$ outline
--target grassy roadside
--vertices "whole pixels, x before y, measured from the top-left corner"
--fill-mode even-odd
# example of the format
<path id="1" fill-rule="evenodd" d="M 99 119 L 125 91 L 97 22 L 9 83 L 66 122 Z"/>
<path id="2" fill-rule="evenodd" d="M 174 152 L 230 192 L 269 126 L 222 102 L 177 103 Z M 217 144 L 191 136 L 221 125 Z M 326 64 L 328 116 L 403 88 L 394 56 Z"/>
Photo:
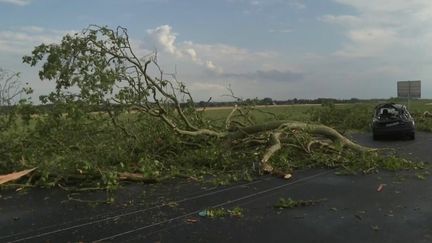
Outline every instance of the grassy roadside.
<path id="1" fill-rule="evenodd" d="M 209 178 L 220 184 L 238 180 L 247 180 L 257 175 L 257 162 L 262 154 L 257 150 L 235 150 L 210 139 L 195 141 L 182 140 L 163 124 L 159 121 L 142 114 L 122 114 L 117 125 L 123 128 L 127 134 L 112 124 L 106 114 L 86 112 L 78 107 L 65 110 L 61 109 L 34 116 L 22 113 L 12 126 L 0 132 L 0 175 L 29 168 L 38 167 L 32 176 L 20 181 L 20 185 L 75 187 L 91 187 L 111 190 L 119 186 L 123 176 L 127 173 L 135 175 L 138 181 L 155 182 L 175 177 L 183 177 L 197 180 Z M 343 133 L 349 130 L 368 130 L 374 104 L 370 103 L 337 105 L 330 104 L 318 105 L 268 106 L 251 111 L 254 119 L 258 123 L 274 120 L 294 120 L 327 125 Z M 295 147 L 285 149 L 276 155 L 272 161 L 275 167 L 286 171 L 290 171 L 301 168 L 318 167 L 341 168 L 342 173 L 369 173 L 381 170 L 420 169 L 422 165 L 394 157 L 383 158 L 375 154 L 347 154 L 343 157 L 330 156 L 325 152 L 314 154 L 300 154 Z M 412 112 L 417 118 L 417 127 L 421 130 L 431 130 L 432 124 L 428 119 L 421 119 L 421 114 L 432 107 L 424 102 L 412 103 Z M 209 109 L 204 112 L 203 117 L 214 126 L 222 126 L 231 109 Z"/>

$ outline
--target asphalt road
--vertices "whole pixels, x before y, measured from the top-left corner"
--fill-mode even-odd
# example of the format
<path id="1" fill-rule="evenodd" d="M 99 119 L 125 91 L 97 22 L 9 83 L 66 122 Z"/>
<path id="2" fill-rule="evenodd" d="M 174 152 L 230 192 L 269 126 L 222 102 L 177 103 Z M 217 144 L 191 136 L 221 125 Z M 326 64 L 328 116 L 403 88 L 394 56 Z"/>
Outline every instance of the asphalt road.
<path id="1" fill-rule="evenodd" d="M 153 185 L 130 184 L 117 191 L 115 196 L 117 200 L 112 204 L 90 204 L 68 199 L 68 192 L 58 190 L 36 189 L 20 192 L 0 192 L 0 242 L 345 242 L 432 242 L 432 179 L 426 175 L 423 181 L 413 172 L 382 172 L 372 175 L 338 176 L 331 170 L 307 170 L 295 172 L 293 180 L 287 181 L 267 176 L 260 177 L 254 181 L 223 187 L 213 187 L 182 180 Z M 394 148 L 398 155 L 431 163 L 432 134 L 418 132 L 416 140 L 395 140 L 373 141 L 370 134 L 355 134 L 351 137 L 361 144 L 373 147 L 385 147 Z M 239 206 L 243 211 L 243 217 L 232 217 L 228 216 L 212 218 L 199 216 L 203 209 L 221 207 L 228 209 Z M 281 198 L 291 198 L 295 200 L 322 200 L 315 205 L 278 210 L 274 206 Z M 93 201 L 102 199 L 107 196 L 102 192 L 69 195 L 76 199 Z"/>

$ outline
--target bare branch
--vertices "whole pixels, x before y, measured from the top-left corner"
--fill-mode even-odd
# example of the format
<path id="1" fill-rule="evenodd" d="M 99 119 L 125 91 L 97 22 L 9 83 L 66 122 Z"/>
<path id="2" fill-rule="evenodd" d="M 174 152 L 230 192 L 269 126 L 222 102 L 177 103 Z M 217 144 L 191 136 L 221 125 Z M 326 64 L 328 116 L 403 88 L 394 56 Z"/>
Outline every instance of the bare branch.
<path id="1" fill-rule="evenodd" d="M 19 73 L 15 73 L 8 71 L 0 69 L 0 106 L 1 106 L 7 105 L 8 106 L 13 104 L 14 99 L 23 93 L 24 91 L 22 88 L 21 83 L 19 80 Z"/>
<path id="2" fill-rule="evenodd" d="M 237 111 L 238 107 L 236 104 L 230 113 L 227 117 L 225 123 L 225 127 L 228 131 L 228 129 L 231 124 L 231 119 L 234 113 Z"/>

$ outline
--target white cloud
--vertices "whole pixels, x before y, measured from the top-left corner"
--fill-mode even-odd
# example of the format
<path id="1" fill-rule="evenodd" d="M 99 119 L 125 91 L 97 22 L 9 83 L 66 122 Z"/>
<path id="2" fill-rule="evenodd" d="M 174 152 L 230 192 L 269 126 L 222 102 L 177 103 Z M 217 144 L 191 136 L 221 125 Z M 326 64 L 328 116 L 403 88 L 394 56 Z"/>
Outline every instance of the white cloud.
<path id="1" fill-rule="evenodd" d="M 335 52 L 336 55 L 349 58 L 368 57 L 376 57 L 380 56 L 384 58 L 401 58 L 409 52 L 417 52 L 421 48 L 428 48 L 432 47 L 432 39 L 430 34 L 432 30 L 432 1 L 428 0 L 377 0 L 373 1 L 355 0 L 332 0 L 335 2 L 351 7 L 357 11 L 358 15 L 325 15 L 318 19 L 324 22 L 343 26 L 347 38 L 341 49 Z"/>
<path id="2" fill-rule="evenodd" d="M 252 50 L 231 45 L 219 43 L 197 43 L 186 39 L 181 41 L 178 34 L 168 25 L 164 25 L 147 31 L 151 42 L 141 45 L 150 50 L 149 45 L 158 48 L 160 57 L 160 64 L 167 73 L 171 72 L 175 72 L 180 80 L 186 83 L 194 96 L 198 100 L 207 100 L 210 96 L 216 99 L 220 99 L 221 95 L 226 93 L 227 84 L 232 85 L 234 91 L 241 96 L 252 97 L 264 95 L 271 96 L 271 92 L 275 92 L 271 86 L 284 84 L 286 87 L 303 80 L 303 72 L 301 67 L 296 67 L 289 63 L 286 56 L 270 51 L 262 51 Z"/>
<path id="3" fill-rule="evenodd" d="M 269 67 L 274 69 L 277 65 L 278 68 L 287 68 L 288 64 L 283 64 L 278 60 L 280 57 L 276 53 L 267 51 L 255 51 L 230 45 L 217 43 L 215 44 L 205 44 L 189 42 L 181 43 L 187 48 L 193 48 L 199 55 L 202 60 L 211 60 L 211 62 L 206 62 L 206 67 L 221 75 L 225 73 L 242 73 L 265 69 Z M 278 67 L 281 63 L 282 67 Z M 213 66 L 217 66 L 215 70 Z"/>
<path id="4" fill-rule="evenodd" d="M 356 0 L 332 0 L 335 2 L 349 6 L 350 6 L 362 13 L 370 12 L 393 13 L 408 13 L 414 10 L 418 10 L 426 8 L 430 8 L 432 6 L 432 2 L 428 0 L 376 0 L 372 1 Z"/>
<path id="5" fill-rule="evenodd" d="M 202 66 L 206 67 L 209 71 L 222 72 L 221 68 L 216 66 L 211 60 L 203 60 L 199 55 L 195 48 L 194 44 L 192 42 L 176 43 L 176 38 L 178 34 L 173 31 L 171 26 L 167 25 L 163 25 L 152 29 L 146 30 L 153 44 L 156 48 L 174 56 L 178 58 L 187 58 L 196 64 Z"/>
<path id="6" fill-rule="evenodd" d="M 379 44 L 383 42 L 391 43 L 397 40 L 397 33 L 394 31 L 390 29 L 368 28 L 364 29 L 353 30 L 348 33 L 348 36 L 353 42 L 371 44 Z"/>
<path id="7" fill-rule="evenodd" d="M 293 29 L 287 28 L 285 29 L 270 29 L 269 32 L 272 33 L 289 33 L 293 32 Z"/>
<path id="8" fill-rule="evenodd" d="M 194 82 L 192 83 L 191 83 L 189 87 L 190 91 L 195 92 L 207 92 L 205 93 L 221 92 L 226 91 L 226 87 L 222 85 L 210 83 Z"/>
<path id="9" fill-rule="evenodd" d="M 255 59 L 259 59 L 261 60 L 275 57 L 276 54 L 272 52 L 261 52 L 251 51 L 247 49 L 229 45 L 225 44 L 200 44 L 189 41 L 182 44 L 188 47 L 192 47 L 200 53 L 203 57 L 207 57 L 219 61 L 228 61 L 228 60 L 237 62 L 252 61 Z"/>
<path id="10" fill-rule="evenodd" d="M 361 19 L 359 17 L 351 15 L 325 15 L 319 18 L 320 21 L 329 23 L 342 25 L 345 26 L 353 26 L 358 25 L 361 23 Z"/>
<path id="11" fill-rule="evenodd" d="M 14 28 L 18 30 L 0 30 L 0 53 L 5 53 L 26 54 L 30 53 L 34 46 L 44 43 L 52 43 L 59 42 L 64 35 L 68 33 L 73 33 L 76 31 L 68 31 L 50 30 L 35 26 L 28 26 L 26 27 Z"/>
<path id="12" fill-rule="evenodd" d="M 176 38 L 178 34 L 173 31 L 171 26 L 167 25 L 163 25 L 152 29 L 147 30 L 148 35 L 149 35 L 153 45 L 155 45 L 156 49 L 157 49 L 172 55 L 178 58 L 186 58 L 190 60 L 194 63 L 207 68 L 208 70 L 218 72 L 222 72 L 221 68 L 216 66 L 211 60 L 204 60 L 200 58 L 192 42 L 176 43 Z"/>
<path id="13" fill-rule="evenodd" d="M 25 27 L 20 27 L 19 29 L 25 32 L 37 33 L 41 33 L 45 31 L 45 29 L 41 27 L 37 26 L 23 26 Z"/>
<path id="14" fill-rule="evenodd" d="M 217 71 L 217 67 L 214 65 L 212 61 L 206 61 L 205 66 L 209 69 L 213 71 Z"/>
<path id="15" fill-rule="evenodd" d="M 374 57 L 381 56 L 389 50 L 395 48 L 401 44 L 401 41 L 399 37 L 397 32 L 391 29 L 369 28 L 359 29 L 351 30 L 346 34 L 348 39 L 350 40 L 350 43 L 346 44 L 343 48 L 335 53 L 337 56 L 348 57 Z"/>
<path id="16" fill-rule="evenodd" d="M 299 9 L 303 9 L 307 7 L 303 0 L 232 0 L 229 2 L 242 2 L 247 3 L 252 6 L 256 7 L 275 6 L 287 6 L 293 8 Z"/>
<path id="17" fill-rule="evenodd" d="M 0 3 L 6 3 L 15 5 L 20 6 L 24 6 L 29 4 L 33 1 L 31 0 L 0 0 Z"/>
<path id="18" fill-rule="evenodd" d="M 305 4 L 304 0 L 226 0 L 227 2 L 236 4 L 240 4 L 244 7 L 243 8 L 242 12 L 247 15 L 257 13 L 261 13 L 270 8 L 286 8 L 291 9 L 302 10 L 306 8 L 306 4 Z"/>
<path id="19" fill-rule="evenodd" d="M 306 8 L 306 4 L 302 1 L 298 0 L 296 1 L 289 1 L 288 4 L 290 6 L 297 9 L 304 9 Z"/>
<path id="20" fill-rule="evenodd" d="M 191 58 L 194 62 L 198 61 L 198 59 L 197 54 L 195 50 L 191 48 L 187 48 L 185 51 Z"/>
<path id="21" fill-rule="evenodd" d="M 260 83 L 277 82 L 285 82 L 283 83 L 296 82 L 301 81 L 303 78 L 303 74 L 301 73 L 294 72 L 290 70 L 283 71 L 274 69 L 270 69 L 272 70 L 260 70 L 253 72 L 244 73 L 240 73 L 224 74 L 225 77 L 229 78 L 233 78 L 250 81 L 255 81 Z"/>
<path id="22" fill-rule="evenodd" d="M 153 29 L 151 29 L 147 30 L 147 32 L 153 41 L 154 44 L 156 44 L 156 48 L 167 52 L 171 54 L 175 54 L 176 55 L 181 56 L 181 54 L 177 49 L 175 46 L 176 35 L 178 35 L 176 33 L 172 32 L 172 27 L 168 25 L 163 25 Z"/>

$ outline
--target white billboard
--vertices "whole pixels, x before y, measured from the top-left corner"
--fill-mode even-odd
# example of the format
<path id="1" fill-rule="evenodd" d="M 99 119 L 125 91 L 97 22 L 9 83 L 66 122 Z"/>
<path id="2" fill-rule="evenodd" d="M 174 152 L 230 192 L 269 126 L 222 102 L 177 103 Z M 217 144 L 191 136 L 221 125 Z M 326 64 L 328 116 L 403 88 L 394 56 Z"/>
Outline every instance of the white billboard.
<path id="1" fill-rule="evenodd" d="M 398 81 L 397 84 L 397 92 L 398 98 L 421 98 L 421 81 L 419 80 L 415 81 Z"/>

